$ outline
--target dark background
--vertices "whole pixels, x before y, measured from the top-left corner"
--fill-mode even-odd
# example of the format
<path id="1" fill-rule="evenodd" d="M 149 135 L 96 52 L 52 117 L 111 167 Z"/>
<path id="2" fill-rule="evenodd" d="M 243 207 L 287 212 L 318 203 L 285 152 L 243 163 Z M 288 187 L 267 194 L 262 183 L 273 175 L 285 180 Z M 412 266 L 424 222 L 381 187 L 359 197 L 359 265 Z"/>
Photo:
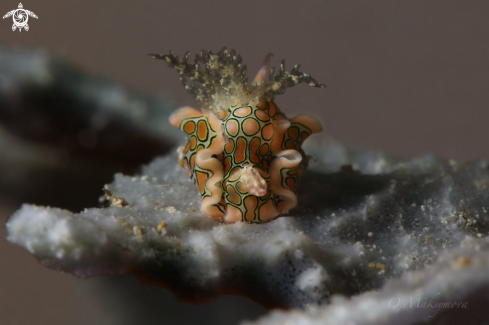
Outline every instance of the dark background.
<path id="1" fill-rule="evenodd" d="M 325 135 L 335 138 L 349 147 L 380 149 L 399 157 L 406 157 L 433 152 L 443 157 L 464 160 L 489 157 L 488 139 L 489 99 L 489 1 L 432 1 L 422 0 L 350 1 L 292 0 L 270 1 L 94 1 L 23 1 L 24 8 L 33 11 L 40 19 L 29 18 L 30 31 L 11 32 L 12 18 L 0 21 L 0 44 L 32 49 L 42 48 L 72 62 L 89 74 L 114 80 L 130 89 L 146 94 L 162 94 L 182 104 L 196 105 L 180 84 L 177 74 L 160 61 L 151 60 L 146 53 L 166 53 L 171 49 L 180 55 L 189 50 L 194 54 L 204 48 L 217 51 L 223 46 L 236 49 L 242 56 L 252 79 L 267 52 L 274 53 L 273 63 L 277 65 L 283 57 L 288 67 L 301 62 L 301 69 L 327 85 L 327 89 L 315 89 L 302 85 L 290 89 L 275 101 L 287 114 L 307 113 L 317 116 L 323 123 Z M 0 315 L 3 324 L 80 324 L 117 322 L 109 310 L 91 297 L 100 293 L 99 279 L 84 281 L 50 271 L 39 265 L 26 253 L 2 241 L 0 251 L 3 261 L 0 267 Z M 0 15 L 18 7 L 18 1 L 5 0 L 0 3 Z M 20 206 L 6 202 L 1 205 L 2 221 Z M 167 311 L 161 307 L 162 324 Z M 189 308 L 197 313 L 204 307 Z M 2 226 L 0 236 L 5 236 Z"/>

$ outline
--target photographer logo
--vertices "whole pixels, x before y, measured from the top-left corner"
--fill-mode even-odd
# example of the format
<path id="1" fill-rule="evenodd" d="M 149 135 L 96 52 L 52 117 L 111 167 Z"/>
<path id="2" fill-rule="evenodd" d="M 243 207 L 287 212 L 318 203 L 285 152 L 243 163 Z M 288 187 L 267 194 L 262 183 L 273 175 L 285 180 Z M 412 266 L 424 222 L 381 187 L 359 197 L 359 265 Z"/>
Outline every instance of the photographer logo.
<path id="1" fill-rule="evenodd" d="M 30 16 L 37 19 L 39 17 L 36 15 L 31 11 L 23 9 L 23 7 L 22 3 L 19 3 L 18 8 L 8 12 L 8 13 L 3 16 L 3 19 L 7 18 L 11 16 L 13 17 L 13 20 L 12 31 L 16 31 L 17 27 L 20 33 L 23 27 L 27 32 L 29 29 L 29 27 L 27 23 L 28 21 L 28 17 Z"/>

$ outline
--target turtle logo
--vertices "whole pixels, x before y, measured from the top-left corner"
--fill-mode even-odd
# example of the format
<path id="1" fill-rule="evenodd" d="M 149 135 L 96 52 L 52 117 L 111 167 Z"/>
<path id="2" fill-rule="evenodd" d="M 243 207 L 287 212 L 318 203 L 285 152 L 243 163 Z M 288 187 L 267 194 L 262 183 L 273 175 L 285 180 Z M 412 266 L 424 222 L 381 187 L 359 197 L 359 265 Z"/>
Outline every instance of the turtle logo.
<path id="1" fill-rule="evenodd" d="M 36 15 L 31 11 L 23 9 L 23 4 L 19 2 L 18 9 L 13 10 L 4 15 L 3 18 L 4 19 L 8 17 L 13 16 L 13 20 L 14 24 L 12 26 L 12 30 L 14 31 L 18 28 L 20 33 L 22 29 L 23 27 L 27 32 L 29 29 L 29 27 L 27 23 L 28 21 L 28 16 L 30 16 L 37 19 L 39 17 Z"/>

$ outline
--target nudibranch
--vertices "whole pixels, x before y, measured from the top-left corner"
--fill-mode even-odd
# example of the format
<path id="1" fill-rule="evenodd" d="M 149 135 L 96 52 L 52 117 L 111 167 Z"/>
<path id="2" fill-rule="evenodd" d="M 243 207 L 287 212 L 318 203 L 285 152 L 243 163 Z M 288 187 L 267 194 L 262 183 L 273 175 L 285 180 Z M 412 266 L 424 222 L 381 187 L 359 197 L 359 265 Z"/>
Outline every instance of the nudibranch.
<path id="1" fill-rule="evenodd" d="M 304 153 L 300 145 L 312 134 L 322 131 L 322 126 L 316 119 L 306 115 L 300 115 L 289 119 L 281 112 L 273 101 L 275 96 L 284 93 L 286 89 L 300 83 L 306 83 L 314 87 L 326 87 L 307 74 L 298 71 L 299 65 L 286 72 L 283 60 L 278 72 L 273 68 L 269 70 L 271 54 L 267 55 L 263 64 L 251 86 L 245 78 L 246 66 L 242 64 L 241 56 L 224 48 L 217 53 L 205 50 L 196 56 L 193 64 L 188 62 L 189 52 L 180 58 L 170 51 L 170 54 L 150 55 L 154 58 L 165 60 L 170 67 L 177 70 L 186 89 L 195 97 L 202 107 L 202 111 L 189 107 L 182 107 L 170 116 L 170 123 L 188 134 L 188 143 L 178 149 L 180 167 L 184 167 L 202 195 L 201 211 L 217 218 L 222 218 L 227 222 L 245 221 L 251 223 L 257 223 L 269 221 L 287 212 L 297 204 L 297 198 L 293 191 L 301 170 L 307 164 L 303 161 Z"/>

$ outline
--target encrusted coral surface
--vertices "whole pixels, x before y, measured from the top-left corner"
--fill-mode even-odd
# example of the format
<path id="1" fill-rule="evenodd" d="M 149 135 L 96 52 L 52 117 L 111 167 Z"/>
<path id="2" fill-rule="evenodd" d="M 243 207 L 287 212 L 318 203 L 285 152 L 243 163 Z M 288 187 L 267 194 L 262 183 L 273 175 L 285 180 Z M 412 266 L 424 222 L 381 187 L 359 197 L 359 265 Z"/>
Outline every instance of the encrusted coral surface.
<path id="1" fill-rule="evenodd" d="M 280 311 L 274 311 L 255 322 L 245 321 L 242 325 L 277 325 L 281 324 L 296 325 L 318 325 L 323 324 L 334 325 L 353 324 L 357 325 L 378 324 L 481 324 L 487 324 L 489 317 L 487 310 L 489 283 L 489 242 L 488 238 L 481 239 L 467 238 L 462 241 L 460 246 L 441 253 L 437 261 L 430 266 L 421 271 L 406 272 L 400 278 L 388 283 L 378 291 L 369 291 L 348 299 L 339 296 L 333 297 L 331 304 L 320 307 L 315 305 L 306 310 Z"/>
<path id="2" fill-rule="evenodd" d="M 114 182 L 106 187 L 109 207 L 88 209 L 78 214 L 63 210 L 25 205 L 8 220 L 8 240 L 25 248 L 47 266 L 85 277 L 97 274 L 133 272 L 146 282 L 169 287 L 179 298 L 196 301 L 205 301 L 224 293 L 235 293 L 245 295 L 267 306 L 297 307 L 328 303 L 333 294 L 352 295 L 382 287 L 387 280 L 398 277 L 408 271 L 429 269 L 441 253 L 459 247 L 464 238 L 471 237 L 476 241 L 488 234 L 488 193 L 489 171 L 486 160 L 465 164 L 452 161 L 443 161 L 429 155 L 405 161 L 397 161 L 377 152 L 352 152 L 333 142 L 313 143 L 307 150 L 315 157 L 298 188 L 300 206 L 290 212 L 290 216 L 259 225 L 243 223 L 225 224 L 199 212 L 200 195 L 184 171 L 175 162 L 175 155 L 157 158 L 137 176 L 116 175 Z"/>

